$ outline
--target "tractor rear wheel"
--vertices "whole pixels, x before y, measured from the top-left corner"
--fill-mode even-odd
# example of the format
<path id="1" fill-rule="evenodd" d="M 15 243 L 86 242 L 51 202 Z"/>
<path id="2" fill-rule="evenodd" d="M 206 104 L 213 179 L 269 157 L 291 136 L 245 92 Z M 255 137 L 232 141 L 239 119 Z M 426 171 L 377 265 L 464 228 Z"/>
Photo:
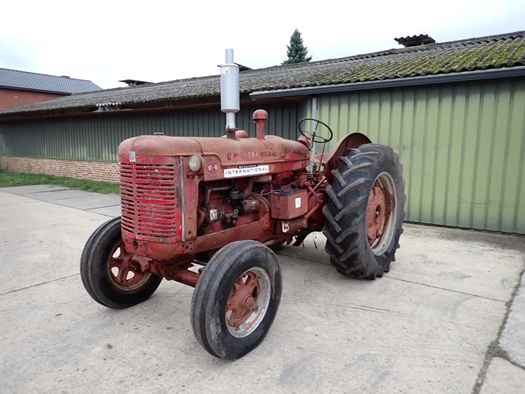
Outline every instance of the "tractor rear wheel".
<path id="1" fill-rule="evenodd" d="M 333 180 L 326 190 L 328 200 L 322 211 L 326 219 L 323 232 L 327 238 L 325 249 L 330 256 L 330 260 L 340 273 L 350 277 L 374 279 L 389 271 L 391 262 L 395 260 L 395 253 L 399 245 L 399 238 L 403 231 L 402 226 L 405 199 L 404 190 L 404 180 L 402 176 L 402 168 L 397 155 L 390 147 L 374 144 L 365 144 L 350 151 L 341 161 L 339 167 L 332 170 Z"/>
<path id="2" fill-rule="evenodd" d="M 281 272 L 278 259 L 270 249 L 259 242 L 249 240 L 232 242 L 221 249 L 213 256 L 203 270 L 195 289 L 191 307 L 191 323 L 195 336 L 204 349 L 214 356 L 226 359 L 238 359 L 256 348 L 262 341 L 268 332 L 275 318 L 280 302 L 282 286 Z"/>
<path id="3" fill-rule="evenodd" d="M 130 261 L 131 255 L 125 249 L 121 234 L 121 221 L 119 217 L 110 220 L 99 227 L 88 240 L 81 255 L 80 271 L 83 284 L 90 296 L 99 303 L 107 307 L 120 309 L 130 307 L 146 300 L 153 294 L 162 281 L 162 277 L 148 272 L 144 273 Z"/>

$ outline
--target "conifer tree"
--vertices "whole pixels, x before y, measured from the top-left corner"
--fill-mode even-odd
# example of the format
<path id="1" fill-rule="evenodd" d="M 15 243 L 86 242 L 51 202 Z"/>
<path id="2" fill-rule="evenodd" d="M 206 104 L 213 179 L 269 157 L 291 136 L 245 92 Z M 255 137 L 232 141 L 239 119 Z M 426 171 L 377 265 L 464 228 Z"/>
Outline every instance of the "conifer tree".
<path id="1" fill-rule="evenodd" d="M 312 56 L 307 56 L 308 52 L 307 47 L 304 46 L 301 34 L 298 29 L 295 29 L 290 39 L 290 45 L 287 46 L 287 53 L 288 59 L 283 62 L 282 65 L 288 64 L 292 64 L 305 62 L 309 62 L 312 58 Z"/>

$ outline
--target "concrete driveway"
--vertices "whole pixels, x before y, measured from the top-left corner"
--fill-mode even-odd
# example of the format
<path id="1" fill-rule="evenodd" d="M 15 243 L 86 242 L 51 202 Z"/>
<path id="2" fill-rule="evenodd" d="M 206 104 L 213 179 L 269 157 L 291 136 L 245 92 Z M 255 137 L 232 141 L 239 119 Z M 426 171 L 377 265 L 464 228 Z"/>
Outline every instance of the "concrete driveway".
<path id="1" fill-rule="evenodd" d="M 111 217 L 119 215 L 118 196 L 96 194 L 45 185 L 0 189 L 0 336 L 0 393 L 176 393 L 180 392 L 329 393 L 522 393 L 525 386 L 525 289 L 521 278 L 525 265 L 525 237 L 406 224 L 397 258 L 390 272 L 377 281 L 358 281 L 342 277 L 329 263 L 322 234 L 309 237 L 305 245 L 298 248 L 286 247 L 279 253 L 284 279 L 283 299 L 273 327 L 263 343 L 244 358 L 233 362 L 216 359 L 204 351 L 192 335 L 189 316 L 192 288 L 165 281 L 147 302 L 125 310 L 113 310 L 102 307 L 91 299 L 84 289 L 79 276 L 79 259 L 85 241 L 96 228 Z"/>

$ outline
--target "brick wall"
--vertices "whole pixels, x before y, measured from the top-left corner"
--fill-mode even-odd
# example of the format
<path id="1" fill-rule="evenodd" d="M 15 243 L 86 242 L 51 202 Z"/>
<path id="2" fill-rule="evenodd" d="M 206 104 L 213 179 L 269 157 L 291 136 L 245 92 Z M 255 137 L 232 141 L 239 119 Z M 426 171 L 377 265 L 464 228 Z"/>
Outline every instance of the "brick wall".
<path id="1" fill-rule="evenodd" d="M 47 93 L 26 91 L 17 90 L 9 89 L 0 89 L 0 109 L 4 109 L 30 103 L 47 100 L 63 96 L 63 95 Z"/>
<path id="2" fill-rule="evenodd" d="M 117 162 L 97 162 L 40 158 L 26 157 L 2 156 L 0 159 L 0 168 L 14 172 L 18 172 L 44 174 L 82 179 L 111 182 L 115 183 L 119 183 L 119 166 Z"/>

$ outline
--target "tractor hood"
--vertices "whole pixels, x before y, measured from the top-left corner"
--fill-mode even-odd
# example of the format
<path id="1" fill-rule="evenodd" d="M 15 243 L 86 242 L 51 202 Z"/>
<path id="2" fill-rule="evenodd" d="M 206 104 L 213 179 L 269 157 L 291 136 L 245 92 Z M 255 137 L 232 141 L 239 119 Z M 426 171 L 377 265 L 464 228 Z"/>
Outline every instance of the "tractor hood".
<path id="1" fill-rule="evenodd" d="M 137 156 L 162 157 L 187 156 L 194 154 L 217 157 L 222 166 L 257 164 L 284 161 L 309 160 L 310 153 L 307 147 L 296 141 L 289 140 L 276 136 L 266 135 L 264 139 L 250 138 L 240 138 L 234 139 L 223 137 L 175 137 L 160 135 L 146 135 L 127 139 L 121 143 L 118 151 L 119 157 L 128 156 L 132 151 Z"/>

